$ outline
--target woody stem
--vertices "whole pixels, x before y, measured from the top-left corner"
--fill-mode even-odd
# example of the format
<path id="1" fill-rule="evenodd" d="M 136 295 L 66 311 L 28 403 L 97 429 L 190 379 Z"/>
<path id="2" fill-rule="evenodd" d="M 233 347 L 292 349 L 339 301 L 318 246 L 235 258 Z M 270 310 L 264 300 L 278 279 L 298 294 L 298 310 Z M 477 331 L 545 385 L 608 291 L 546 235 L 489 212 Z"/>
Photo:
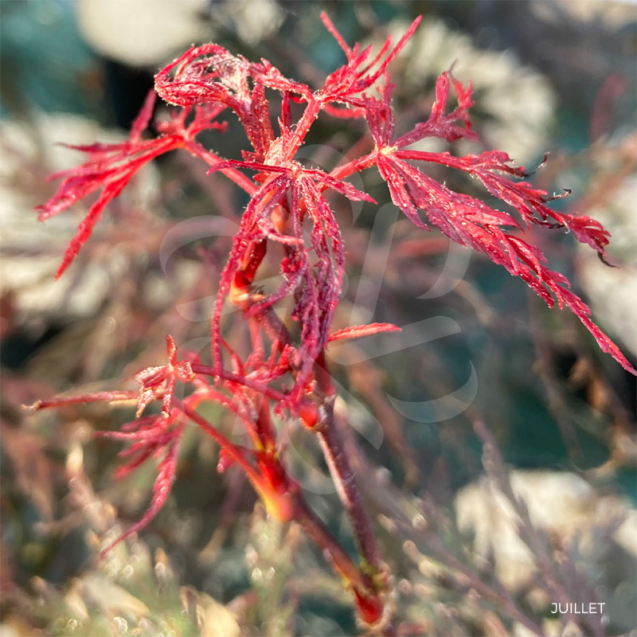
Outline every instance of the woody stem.
<path id="1" fill-rule="evenodd" d="M 301 496 L 297 494 L 295 505 L 295 521 L 303 528 L 305 532 L 323 551 L 331 563 L 335 571 L 341 575 L 347 582 L 361 593 L 366 595 L 375 594 L 370 581 L 354 563 L 341 546 L 309 507 Z"/>
<path id="2" fill-rule="evenodd" d="M 319 440 L 339 496 L 346 510 L 359 551 L 366 564 L 372 571 L 377 573 L 381 571 L 381 561 L 379 548 L 373 529 L 372 524 L 366 509 L 353 471 L 334 417 L 334 400 L 336 396 L 336 389 L 326 368 L 323 354 L 317 366 L 317 379 L 322 393 L 325 398 L 321 406 L 322 412 L 320 427 L 318 431 Z"/>
<path id="3" fill-rule="evenodd" d="M 339 574 L 363 597 L 374 599 L 376 594 L 369 576 L 358 568 L 337 541 L 308 506 L 298 490 L 292 483 L 287 491 L 293 502 L 293 518 L 304 530 L 307 534 L 323 551 L 335 570 Z M 175 400 L 175 407 L 212 437 L 241 467 L 246 473 L 253 486 L 259 495 L 264 498 L 268 498 L 268 486 L 263 477 L 247 459 L 243 450 L 234 445 L 203 417 L 183 401 Z M 270 458 L 269 462 L 279 462 Z M 281 476 L 286 474 L 281 470 Z"/>

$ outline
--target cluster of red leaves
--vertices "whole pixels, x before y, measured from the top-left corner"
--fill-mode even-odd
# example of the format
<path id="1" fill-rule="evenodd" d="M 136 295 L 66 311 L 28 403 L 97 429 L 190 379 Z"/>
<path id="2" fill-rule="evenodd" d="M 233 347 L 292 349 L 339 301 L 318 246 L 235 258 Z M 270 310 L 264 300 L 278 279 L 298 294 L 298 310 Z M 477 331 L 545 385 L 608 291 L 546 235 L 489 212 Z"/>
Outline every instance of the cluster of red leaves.
<path id="1" fill-rule="evenodd" d="M 101 189 L 101 193 L 79 226 L 76 235 L 67 249 L 56 275 L 58 279 L 77 255 L 81 247 L 87 240 L 107 204 L 118 196 L 142 166 L 161 155 L 185 146 L 194 145 L 192 140 L 200 131 L 208 129 L 224 130 L 226 125 L 213 121 L 224 108 L 220 104 L 195 106 L 191 122 L 186 127 L 186 121 L 190 114 L 188 109 L 172 113 L 171 121 L 161 123 L 158 127 L 162 134 L 155 139 L 143 140 L 142 135 L 147 128 L 151 119 L 157 94 L 151 91 L 134 123 L 128 141 L 112 144 L 98 143 L 82 146 L 67 145 L 67 147 L 87 153 L 89 157 L 88 161 L 80 166 L 50 175 L 49 180 L 64 178 L 56 194 L 45 204 L 38 207 L 40 220 L 44 221 L 58 214 L 94 192 Z"/>
<path id="2" fill-rule="evenodd" d="M 179 438 L 186 420 L 192 420 L 222 445 L 221 470 L 231 462 L 239 462 L 273 514 L 285 519 L 308 517 L 296 495 L 298 490 L 283 470 L 271 413 L 297 418 L 317 432 L 328 425 L 335 391 L 324 370 L 324 352 L 330 340 L 360 337 L 398 328 L 381 323 L 329 333 L 341 290 L 345 255 L 338 223 L 325 194 L 329 189 L 351 200 L 374 202 L 372 198 L 343 180 L 351 174 L 375 167 L 388 186 L 392 200 L 417 227 L 428 228 L 421 215 L 453 240 L 480 252 L 522 279 L 552 307 L 555 298 L 581 319 L 600 345 L 628 370 L 635 372 L 616 346 L 591 322 L 587 305 L 570 290 L 566 278 L 548 268 L 542 251 L 522 238 L 530 225 L 570 229 L 577 240 L 594 248 L 603 259 L 609 235 L 598 222 L 586 217 L 559 213 L 549 207 L 550 196 L 524 180 L 526 172 L 501 151 L 459 157 L 407 149 L 411 144 L 429 136 L 449 141 L 475 137 L 468 114 L 472 103 L 471 86 L 464 86 L 446 72 L 437 81 L 435 102 L 428 118 L 406 133 L 396 137 L 388 65 L 415 31 L 417 20 L 393 49 L 389 38 L 374 58 L 370 48 L 349 47 L 325 15 L 322 19 L 345 53 L 347 63 L 332 73 L 318 91 L 287 77 L 265 60 L 255 64 L 214 44 L 193 47 L 156 75 L 155 94 L 176 107 L 151 140 L 141 139 L 151 119 L 155 93 L 150 95 L 126 143 L 110 145 L 98 144 L 77 148 L 89 154 L 86 164 L 52 177 L 65 177 L 56 195 L 40 211 L 41 220 L 56 214 L 93 192 L 102 189 L 67 251 L 58 276 L 72 261 L 108 202 L 115 199 L 141 166 L 169 150 L 184 149 L 206 162 L 212 171 L 221 171 L 250 195 L 223 271 L 211 320 L 211 366 L 192 356 L 178 363 L 175 344 L 168 339 L 169 364 L 140 372 L 136 378 L 141 387 L 137 392 L 103 393 L 39 403 L 39 408 L 84 400 L 138 400 L 138 420 L 110 437 L 131 441 L 125 474 L 152 456 L 161 458 L 152 506 L 134 530 L 148 522 L 164 502 L 175 474 Z M 330 173 L 304 167 L 294 157 L 319 114 L 366 120 L 375 142 L 373 151 L 337 167 Z M 233 111 L 243 126 L 251 149 L 243 152 L 243 160 L 223 160 L 194 140 L 202 130 L 225 128 L 215 120 L 226 109 Z M 201 400 L 213 400 L 235 413 L 246 425 L 254 443 L 251 450 L 234 446 L 194 410 Z M 491 196 L 509 208 L 505 212 L 435 181 L 418 166 L 423 162 L 443 165 L 477 178 Z M 223 311 L 227 301 L 240 308 L 250 329 L 253 347 L 244 360 L 222 336 Z M 274 243 L 285 253 L 280 264 L 281 286 L 267 295 L 254 283 L 261 262 Z M 362 600 L 358 608 L 377 607 L 371 583 L 361 585 L 333 548 L 332 560 Z M 298 323 L 298 330 L 289 330 L 274 310 L 278 302 L 292 298 L 292 320 Z M 174 396 L 177 383 L 190 383 L 192 392 L 181 401 Z M 161 400 L 161 414 L 142 417 L 142 411 L 154 400 Z M 266 91 L 280 94 L 276 125 Z M 452 86 L 458 102 L 456 108 L 447 107 Z M 363 554 L 368 566 L 375 559 Z M 302 111 L 295 121 L 292 110 Z"/>
<path id="3" fill-rule="evenodd" d="M 394 139 L 394 120 L 390 102 L 391 84 L 382 88 L 382 100 L 369 99 L 366 104 L 366 117 L 376 144 L 376 164 L 390 191 L 392 200 L 416 226 L 427 229 L 418 212 L 424 211 L 428 220 L 454 241 L 484 254 L 515 276 L 519 276 L 552 308 L 556 297 L 560 309 L 567 306 L 592 333 L 602 350 L 608 352 L 628 371 L 636 373 L 616 345 L 591 321 L 589 307 L 569 289 L 569 283 L 565 277 L 545 266 L 547 261 L 541 250 L 520 238 L 519 232 L 533 224 L 550 228 L 563 228 L 572 231 L 577 240 L 594 248 L 603 261 L 610 236 L 600 223 L 590 217 L 559 213 L 546 205 L 554 198 L 525 181 L 517 180 L 527 176 L 523 167 L 518 166 L 505 152 L 488 151 L 481 154 L 455 157 L 447 152 L 436 153 L 402 149 L 425 137 L 440 137 L 449 142 L 462 138 L 476 139 L 468 115 L 468 109 L 472 104 L 470 87 L 465 88 L 446 72 L 436 82 L 436 98 L 429 118 L 404 135 Z M 496 209 L 473 197 L 453 191 L 429 177 L 410 161 L 435 163 L 462 171 L 478 179 L 492 196 L 517 211 L 519 219 L 510 213 Z M 456 93 L 458 106 L 445 116 L 451 81 Z M 514 235 L 502 228 L 509 228 L 518 232 Z"/>

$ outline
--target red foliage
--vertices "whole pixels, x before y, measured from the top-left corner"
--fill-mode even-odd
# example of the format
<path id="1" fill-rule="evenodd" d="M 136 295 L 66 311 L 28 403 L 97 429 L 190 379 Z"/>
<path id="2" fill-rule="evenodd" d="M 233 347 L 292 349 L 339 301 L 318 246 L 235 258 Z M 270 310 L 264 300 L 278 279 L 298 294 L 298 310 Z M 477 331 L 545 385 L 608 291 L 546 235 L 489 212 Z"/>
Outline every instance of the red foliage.
<path id="1" fill-rule="evenodd" d="M 58 214 L 97 190 L 102 189 L 101 194 L 79 226 L 78 231 L 68 248 L 56 275 L 58 279 L 77 255 L 81 247 L 87 240 L 107 204 L 118 196 L 141 167 L 160 155 L 182 147 L 198 133 L 206 129 L 224 129 L 225 125 L 212 121 L 225 107 L 215 104 L 196 107 L 194 116 L 189 126 L 185 124 L 189 109 L 173 114 L 169 122 L 164 122 L 159 128 L 163 133 L 155 139 L 144 141 L 140 138 L 148 126 L 157 94 L 153 90 L 148 96 L 142 109 L 133 125 L 128 141 L 116 144 L 97 143 L 85 146 L 67 146 L 89 154 L 89 160 L 80 166 L 50 175 L 49 180 L 65 178 L 56 194 L 45 204 L 38 207 L 39 219 L 43 221 Z"/>
<path id="2" fill-rule="evenodd" d="M 135 379 L 141 386 L 138 401 L 137 418 L 141 415 L 148 404 L 156 398 L 162 398 L 162 413 L 165 417 L 169 417 L 171 413 L 174 392 L 177 379 L 184 383 L 194 380 L 195 376 L 192 370 L 191 364 L 187 361 L 177 362 L 176 358 L 177 350 L 173 337 L 167 336 L 167 348 L 169 363 L 165 366 L 148 368 L 136 374 Z"/>
<path id="3" fill-rule="evenodd" d="M 590 320 L 590 309 L 580 298 L 568 289 L 569 283 L 564 276 L 546 267 L 546 258 L 540 249 L 503 229 L 508 227 L 518 231 L 532 224 L 553 228 L 562 227 L 572 231 L 577 240 L 594 248 L 603 260 L 610 236 L 600 223 L 589 217 L 558 213 L 546 204 L 556 198 L 524 181 L 513 181 L 526 176 L 524 168 L 517 166 L 505 152 L 490 151 L 477 155 L 455 157 L 446 152 L 442 153 L 402 150 L 406 146 L 426 136 L 442 137 L 448 141 L 473 136 L 466 111 L 471 105 L 471 89 L 453 81 L 459 105 L 450 115 L 444 115 L 450 87 L 449 73 L 445 73 L 439 78 L 436 88 L 436 99 L 429 119 L 401 137 L 393 139 L 394 122 L 390 101 L 390 87 L 386 84 L 382 100 L 368 99 L 366 106 L 367 119 L 376 144 L 376 165 L 389 188 L 392 200 L 415 225 L 427 229 L 418 212 L 424 211 L 428 220 L 454 241 L 484 254 L 515 276 L 519 276 L 552 308 L 556 297 L 560 309 L 567 306 L 587 327 L 603 350 L 611 354 L 628 372 L 637 373 L 614 343 Z M 518 212 L 519 219 L 470 196 L 455 192 L 434 180 L 413 165 L 409 161 L 423 161 L 439 164 L 460 170 L 479 179 L 490 194 Z"/>
<path id="4" fill-rule="evenodd" d="M 151 458 L 158 458 L 158 473 L 154 484 L 152 502 L 141 519 L 102 551 L 102 555 L 130 535 L 145 527 L 156 515 L 167 500 L 176 475 L 178 450 L 185 420 L 163 415 L 152 416 L 136 420 L 124 426 L 120 432 L 97 432 L 101 436 L 119 440 L 132 441 L 131 446 L 120 452 L 119 456 L 129 459 L 126 464 L 118 468 L 115 478 L 123 478 Z"/>
<path id="5" fill-rule="evenodd" d="M 142 387 L 136 392 L 103 393 L 39 403 L 38 408 L 80 401 L 138 399 L 137 420 L 123 431 L 107 433 L 109 437 L 133 442 L 123 454 L 131 459 L 120 473 L 127 473 L 150 457 L 159 457 L 159 473 L 150 510 L 128 533 L 139 529 L 153 517 L 164 502 L 175 474 L 179 438 L 186 420 L 192 420 L 221 445 L 220 471 L 235 461 L 240 464 L 274 516 L 301 520 L 316 541 L 325 544 L 336 569 L 348 580 L 363 617 L 373 624 L 383 615 L 382 591 L 370 578 L 355 570 L 329 541 L 298 496 L 298 488 L 282 469 L 275 429 L 270 420 L 272 410 L 299 419 L 317 433 L 330 426 L 335 389 L 325 373 L 324 353 L 329 342 L 399 329 L 386 324 L 351 327 L 329 334 L 341 291 L 345 254 L 339 226 L 323 191 L 329 189 L 352 200 L 374 201 L 344 180 L 349 174 L 376 167 L 388 186 L 392 200 L 417 227 L 426 228 L 429 221 L 455 242 L 473 248 L 527 283 L 550 307 L 556 302 L 576 314 L 603 348 L 627 370 L 636 373 L 615 345 L 591 322 L 589 308 L 571 290 L 564 276 L 548 268 L 542 251 L 522 238 L 530 225 L 571 230 L 578 241 L 588 244 L 604 257 L 609 235 L 599 223 L 587 217 L 560 213 L 548 207 L 552 197 L 523 180 L 528 176 L 504 152 L 494 151 L 464 156 L 408 150 L 409 145 L 428 136 L 449 141 L 475 137 L 469 117 L 473 91 L 445 72 L 436 83 L 436 98 L 429 117 L 401 136 L 396 136 L 387 67 L 417 27 L 417 19 L 393 49 L 389 38 L 373 59 L 370 48 L 349 47 L 326 16 L 322 20 L 346 54 L 347 62 L 329 76 L 318 90 L 286 77 L 266 60 L 254 64 L 213 44 L 192 48 L 156 75 L 155 91 L 164 101 L 180 107 L 157 127 L 158 137 L 142 140 L 151 118 L 155 96 L 151 93 L 126 143 L 76 147 L 90 156 L 86 164 L 53 176 L 65 178 L 57 193 L 40 210 L 41 220 L 53 216 L 96 190 L 102 189 L 65 254 L 58 277 L 74 258 L 108 202 L 118 195 L 141 166 L 169 150 L 184 149 L 226 175 L 251 195 L 222 273 L 211 321 L 211 367 L 191 354 L 186 362 L 177 362 L 175 343 L 168 337 L 168 365 L 142 370 L 135 378 Z M 375 142 L 373 151 L 327 173 L 304 168 L 294 157 L 320 112 L 333 116 L 365 118 Z M 216 119 L 226 108 L 234 112 L 243 126 L 252 148 L 243 152 L 243 161 L 224 161 L 194 141 L 197 134 L 206 129 L 224 130 Z M 205 400 L 217 401 L 243 420 L 252 438 L 253 450 L 236 447 L 196 413 L 195 406 Z M 490 196 L 509 208 L 505 212 L 471 196 L 454 191 L 428 176 L 415 163 L 430 162 L 458 170 L 479 179 Z M 252 352 L 243 360 L 222 337 L 223 308 L 227 300 L 240 308 L 251 329 Z M 280 264 L 281 286 L 267 295 L 253 283 L 269 246 L 280 243 L 285 254 Z M 273 309 L 286 296 L 293 299 L 292 317 L 298 324 L 298 334 L 290 333 Z M 367 536 L 358 542 L 368 570 L 381 569 Z M 277 130 L 266 95 L 266 89 L 281 94 Z M 192 391 L 182 402 L 174 397 L 176 382 L 190 383 Z M 161 415 L 141 417 L 147 404 L 161 399 Z M 291 101 L 305 105 L 298 121 L 292 121 Z M 329 464 L 337 477 L 344 453 Z M 452 86 L 458 105 L 447 108 Z M 365 525 L 357 519 L 355 532 Z"/>

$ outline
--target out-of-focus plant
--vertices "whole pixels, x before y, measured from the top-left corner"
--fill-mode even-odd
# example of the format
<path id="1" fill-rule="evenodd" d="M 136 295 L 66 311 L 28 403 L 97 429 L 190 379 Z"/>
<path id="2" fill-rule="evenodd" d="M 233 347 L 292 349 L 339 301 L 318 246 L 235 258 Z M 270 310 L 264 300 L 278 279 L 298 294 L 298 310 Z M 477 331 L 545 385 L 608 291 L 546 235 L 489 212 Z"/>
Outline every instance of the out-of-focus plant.
<path id="1" fill-rule="evenodd" d="M 85 164 L 53 175 L 63 180 L 56 194 L 39 210 L 42 221 L 55 216 L 89 195 L 100 192 L 63 257 L 57 277 L 70 266 L 107 206 L 124 189 L 142 166 L 171 151 L 184 151 L 233 181 L 249 198 L 223 271 L 210 321 L 210 359 L 194 351 L 179 352 L 175 340 L 167 335 L 167 363 L 142 370 L 134 376 L 139 389 L 103 391 L 37 401 L 33 410 L 92 402 L 137 403 L 136 418 L 117 431 L 102 432 L 103 436 L 131 443 L 121 454 L 128 460 L 116 475 L 126 476 L 152 458 L 159 459 L 151 504 L 141 520 L 101 549 L 103 553 L 150 522 L 167 500 L 176 475 L 179 449 L 188 423 L 194 423 L 220 446 L 219 472 L 236 465 L 243 470 L 273 519 L 297 522 L 323 552 L 350 592 L 361 623 L 378 628 L 390 622 L 391 573 L 384 561 L 352 467 L 353 456 L 334 417 L 337 391 L 325 358 L 331 343 L 400 329 L 384 322 L 333 330 L 332 320 L 342 291 L 346 251 L 328 193 L 332 191 L 353 201 L 376 202 L 344 179 L 367 169 L 376 169 L 387 184 L 392 201 L 415 226 L 426 230 L 431 223 L 455 242 L 478 251 L 520 278 L 550 306 L 566 307 L 582 321 L 603 350 L 611 354 L 628 372 L 637 373 L 613 342 L 591 321 L 589 308 L 570 288 L 566 277 L 548 267 L 546 258 L 530 237 L 530 226 L 565 229 L 604 258 L 610 235 L 591 217 L 559 212 L 548 205 L 555 198 L 524 180 L 529 174 L 502 151 L 463 156 L 409 149 L 413 144 L 429 136 L 451 142 L 475 137 L 469 116 L 473 92 L 446 71 L 439 77 L 430 116 L 406 132 L 396 131 L 388 68 L 419 25 L 417 19 L 393 48 L 389 37 L 378 53 L 347 44 L 325 14 L 322 21 L 344 51 L 346 63 L 328 76 L 320 89 L 288 78 L 265 59 L 255 64 L 215 44 L 193 47 L 160 72 L 127 141 L 113 144 L 97 143 L 73 147 L 89 156 Z M 276 427 L 280 418 L 298 423 L 316 434 L 350 522 L 361 561 L 356 563 L 320 520 L 283 464 L 285 451 Z M 322 116 L 365 121 L 375 144 L 369 153 L 350 156 L 329 173 L 302 165 L 297 155 L 317 119 Z M 224 159 L 203 145 L 198 136 L 227 129 L 219 117 L 231 110 L 243 127 L 251 150 L 242 150 L 242 159 Z M 420 167 L 425 163 L 452 169 L 476 179 L 508 210 L 500 210 L 436 181 Z M 233 443 L 199 409 L 205 403 L 213 403 L 231 411 L 249 434 L 250 448 Z M 248 348 L 231 343 L 224 326 L 224 312 L 227 306 L 238 308 Z M 175 107 L 154 125 L 158 135 L 147 138 L 157 96 Z M 278 286 L 270 290 L 261 279 L 268 263 L 274 259 Z M 450 92 L 454 92 L 458 104 L 450 108 Z M 158 413 L 146 408 L 158 402 Z"/>

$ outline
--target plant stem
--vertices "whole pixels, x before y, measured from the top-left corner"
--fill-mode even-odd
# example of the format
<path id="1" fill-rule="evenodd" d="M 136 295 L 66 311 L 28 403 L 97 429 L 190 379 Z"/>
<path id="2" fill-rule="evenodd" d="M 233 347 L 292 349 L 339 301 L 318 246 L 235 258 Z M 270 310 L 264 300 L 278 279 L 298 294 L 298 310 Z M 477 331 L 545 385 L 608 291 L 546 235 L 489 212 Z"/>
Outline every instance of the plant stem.
<path id="1" fill-rule="evenodd" d="M 364 156 L 356 159 L 335 168 L 330 173 L 330 177 L 339 180 L 339 181 L 350 175 L 373 166 L 377 158 L 377 152 L 374 151 Z"/>
<path id="2" fill-rule="evenodd" d="M 212 437 L 245 472 L 257 491 L 261 494 L 263 490 L 261 476 L 257 472 L 253 465 L 247 460 L 244 450 L 233 444 L 202 416 L 187 404 L 179 400 L 175 399 L 174 406 L 197 425 L 205 432 Z"/>
<path id="3" fill-rule="evenodd" d="M 224 370 L 219 372 L 213 367 L 197 363 L 193 363 L 191 367 L 194 374 L 199 374 L 225 380 L 230 382 L 239 384 L 268 396 L 276 400 L 282 401 L 287 397 L 284 393 L 253 380 L 248 377 L 244 377 L 238 374 Z"/>
<path id="4" fill-rule="evenodd" d="M 286 494 L 291 500 L 292 519 L 298 523 L 312 539 L 323 551 L 335 569 L 356 591 L 357 595 L 369 600 L 381 602 L 377 598 L 377 592 L 369 575 L 358 568 L 321 521 L 308 506 L 297 487 L 293 483 L 288 486 Z M 246 473 L 248 478 L 259 495 L 267 502 L 270 496 L 269 487 L 244 454 L 243 450 L 234 445 L 203 417 L 182 401 L 175 400 L 175 407 L 212 437 L 237 463 Z M 285 473 L 281 469 L 281 476 Z"/>
<path id="5" fill-rule="evenodd" d="M 222 159 L 193 140 L 184 141 L 184 148 L 194 155 L 204 160 L 210 166 L 214 166 L 222 162 Z M 253 195 L 258 190 L 259 186 L 255 184 L 247 177 L 237 169 L 230 167 L 221 170 L 222 173 L 247 192 L 248 194 Z"/>
<path id="6" fill-rule="evenodd" d="M 381 561 L 379 548 L 372 528 L 371 521 L 366 510 L 353 472 L 347 456 L 345 452 L 340 434 L 336 428 L 333 416 L 333 406 L 329 405 L 325 410 L 331 412 L 324 421 L 322 430 L 318 432 L 319 440 L 338 493 L 348 515 L 359 551 L 366 563 L 376 571 L 380 572 Z"/>
<path id="7" fill-rule="evenodd" d="M 33 411 L 37 411 L 48 408 L 57 407 L 62 407 L 67 405 L 106 401 L 110 403 L 116 402 L 133 401 L 137 401 L 140 393 L 136 391 L 105 391 L 88 394 L 55 397 L 49 400 L 39 400 L 27 407 Z"/>
<path id="8" fill-rule="evenodd" d="M 299 120 L 293 134 L 286 145 L 285 152 L 288 160 L 292 159 L 303 142 L 306 135 L 319 113 L 321 106 L 320 100 L 314 99 L 310 99 L 301 118 Z"/>
<path id="9" fill-rule="evenodd" d="M 296 515 L 295 520 L 304 530 L 311 539 L 322 549 L 337 572 L 353 586 L 364 592 L 370 593 L 370 585 L 359 568 L 354 563 L 337 541 L 331 534 L 320 520 L 308 506 L 304 499 L 298 494 L 296 500 Z"/>
<path id="10" fill-rule="evenodd" d="M 322 416 L 318 431 L 319 440 L 339 496 L 345 508 L 350 521 L 359 552 L 368 566 L 376 573 L 381 573 L 381 560 L 378 545 L 369 516 L 364 505 L 363 500 L 342 439 L 337 427 L 334 416 L 334 400 L 336 396 L 336 389 L 326 368 L 324 354 L 317 366 L 317 379 L 322 392 L 325 397 L 322 406 Z"/>

